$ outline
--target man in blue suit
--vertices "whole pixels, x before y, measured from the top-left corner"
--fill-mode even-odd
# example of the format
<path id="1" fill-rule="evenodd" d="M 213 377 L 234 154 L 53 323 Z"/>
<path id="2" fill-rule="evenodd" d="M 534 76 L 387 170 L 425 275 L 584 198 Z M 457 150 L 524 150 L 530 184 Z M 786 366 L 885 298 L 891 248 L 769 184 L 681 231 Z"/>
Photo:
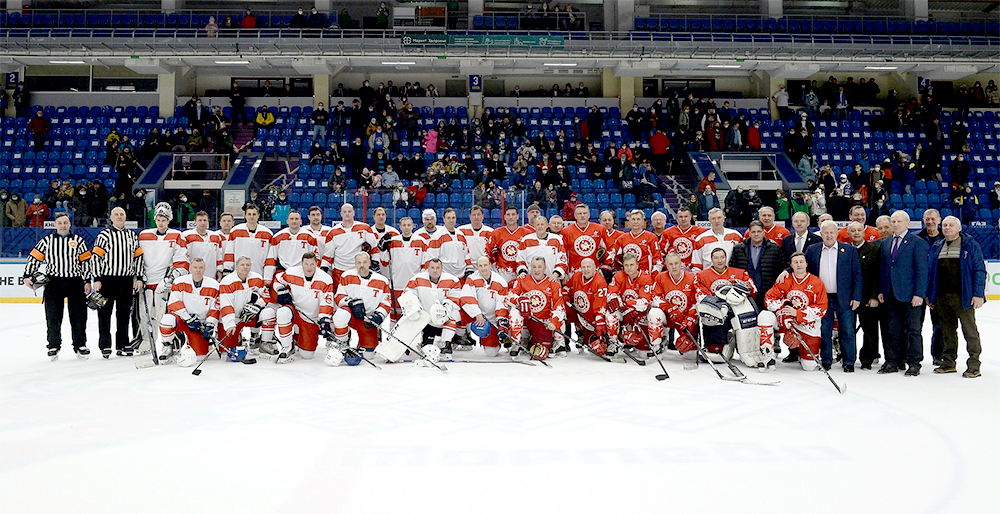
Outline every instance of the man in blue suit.
<path id="1" fill-rule="evenodd" d="M 885 312 L 888 318 L 889 338 L 884 343 L 886 360 L 878 374 L 896 373 L 908 365 L 906 376 L 919 376 L 923 352 L 920 317 L 928 286 L 928 243 L 908 231 L 910 220 L 906 211 L 898 210 L 891 215 L 892 236 L 882 239 L 882 259 L 880 269 L 880 286 L 879 301 L 886 307 Z"/>
<path id="2" fill-rule="evenodd" d="M 828 308 L 821 325 L 821 359 L 823 367 L 829 371 L 833 364 L 832 341 L 834 317 L 839 321 L 839 335 L 843 359 L 842 364 L 845 373 L 853 373 L 857 355 L 855 340 L 855 311 L 860 305 L 862 293 L 862 280 L 859 257 L 856 249 L 851 245 L 837 242 L 838 228 L 835 222 L 829 220 L 823 222 L 820 227 L 821 244 L 814 244 L 806 249 L 808 271 L 820 278 L 826 288 L 828 299 Z"/>

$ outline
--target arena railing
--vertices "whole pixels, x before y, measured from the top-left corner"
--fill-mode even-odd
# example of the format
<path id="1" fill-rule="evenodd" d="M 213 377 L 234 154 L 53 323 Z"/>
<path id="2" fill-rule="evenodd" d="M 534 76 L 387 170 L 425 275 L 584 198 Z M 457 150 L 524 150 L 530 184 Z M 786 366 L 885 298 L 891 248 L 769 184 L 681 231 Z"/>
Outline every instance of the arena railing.
<path id="1" fill-rule="evenodd" d="M 899 16 L 866 15 L 862 16 L 840 15 L 792 15 L 776 18 L 760 15 L 697 14 L 651 13 L 650 17 L 635 17 L 635 30 L 645 31 L 734 32 L 747 33 L 846 34 L 893 35 L 1000 35 L 1000 15 L 971 12 L 949 13 L 947 18 L 920 20 Z"/>

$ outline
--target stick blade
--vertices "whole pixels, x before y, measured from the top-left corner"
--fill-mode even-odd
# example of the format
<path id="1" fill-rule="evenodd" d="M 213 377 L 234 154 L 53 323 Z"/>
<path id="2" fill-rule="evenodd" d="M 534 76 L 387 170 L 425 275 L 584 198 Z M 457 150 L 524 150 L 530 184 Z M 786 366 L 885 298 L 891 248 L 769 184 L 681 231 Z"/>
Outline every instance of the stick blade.
<path id="1" fill-rule="evenodd" d="M 192 375 L 196 376 L 200 376 L 202 370 L 198 369 L 196 369 L 192 371 Z"/>
<path id="2" fill-rule="evenodd" d="M 153 367 L 157 366 L 155 365 L 157 364 L 151 361 L 145 360 L 144 361 L 140 361 L 135 363 L 135 368 L 138 369 L 144 369 Z"/>
<path id="3" fill-rule="evenodd" d="M 660 374 L 655 376 L 656 380 L 661 381 L 665 380 L 671 377 L 667 376 L 669 375 L 662 374 Z"/>

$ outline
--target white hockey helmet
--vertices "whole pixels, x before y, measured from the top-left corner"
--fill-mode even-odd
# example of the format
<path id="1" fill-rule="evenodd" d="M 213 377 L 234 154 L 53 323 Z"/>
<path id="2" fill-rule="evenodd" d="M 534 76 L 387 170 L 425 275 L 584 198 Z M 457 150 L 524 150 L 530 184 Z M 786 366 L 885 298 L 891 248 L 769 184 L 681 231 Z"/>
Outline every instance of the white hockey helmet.
<path id="1" fill-rule="evenodd" d="M 166 202 L 159 202 L 154 208 L 154 218 L 158 216 L 162 216 L 166 217 L 169 221 L 173 221 L 173 214 L 171 206 Z"/>

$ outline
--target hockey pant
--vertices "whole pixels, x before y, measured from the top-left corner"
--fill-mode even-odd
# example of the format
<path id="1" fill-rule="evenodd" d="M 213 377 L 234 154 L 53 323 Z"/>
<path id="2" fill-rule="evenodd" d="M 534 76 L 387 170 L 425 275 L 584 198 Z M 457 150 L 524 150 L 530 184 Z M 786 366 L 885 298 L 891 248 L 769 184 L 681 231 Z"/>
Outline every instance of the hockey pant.
<path id="1" fill-rule="evenodd" d="M 817 335 L 810 335 L 803 332 L 798 326 L 793 317 L 765 310 L 759 313 L 757 322 L 760 335 L 761 344 L 769 342 L 773 345 L 775 331 L 784 334 L 784 342 L 791 348 L 796 348 L 802 344 L 807 344 L 814 354 L 818 354 L 821 342 L 821 337 Z M 799 362 L 803 369 L 814 369 L 816 364 L 807 352 L 799 352 Z"/>
<path id="2" fill-rule="evenodd" d="M 585 318 L 580 314 L 574 310 L 570 309 L 567 313 L 568 321 L 572 321 L 577 328 L 577 344 L 589 344 L 592 337 L 596 336 L 597 333 L 595 320 L 589 320 Z M 606 335 L 608 331 L 605 326 L 602 332 Z"/>
<path id="3" fill-rule="evenodd" d="M 166 313 L 161 319 L 159 323 L 159 336 L 156 341 L 156 345 L 157 355 L 163 356 L 172 354 L 174 347 L 175 337 L 179 334 L 183 334 L 188 346 L 192 349 L 197 356 L 204 356 L 208 354 L 209 347 L 209 343 L 200 332 L 196 332 L 191 330 L 186 323 L 173 313 Z"/>
<path id="4" fill-rule="evenodd" d="M 379 333 L 377 328 L 373 326 L 367 328 L 364 321 L 354 317 L 349 309 L 340 308 L 336 311 L 333 317 L 334 333 L 337 341 L 345 343 L 349 341 L 349 330 L 353 328 L 357 332 L 359 339 L 358 347 L 368 351 L 373 351 L 379 343 Z"/>
<path id="5" fill-rule="evenodd" d="M 650 339 L 654 346 L 658 346 L 662 344 L 664 329 L 673 329 L 679 331 L 674 345 L 681 354 L 696 349 L 695 343 L 687 334 L 689 333 L 693 335 L 696 324 L 696 316 L 687 316 L 682 313 L 673 311 L 667 313 L 655 306 L 649 309 L 648 320 Z"/>
<path id="6" fill-rule="evenodd" d="M 219 324 L 217 336 L 221 345 L 229 348 L 233 348 L 241 343 L 241 334 L 244 328 L 248 328 L 256 331 L 259 325 L 260 336 L 262 342 L 269 342 L 273 340 L 276 326 L 276 313 L 274 309 L 269 307 L 265 307 L 259 312 L 257 320 L 244 323 L 237 323 L 233 334 L 227 337 L 221 323 Z"/>
<path id="7" fill-rule="evenodd" d="M 517 309 L 510 310 L 510 326 L 511 330 L 510 337 L 516 343 L 523 342 L 524 329 L 527 328 L 530 339 L 528 346 L 535 343 L 539 343 L 543 345 L 558 351 L 566 348 L 565 341 L 559 322 L 555 323 L 556 327 L 556 331 L 552 331 L 547 328 L 544 323 L 540 323 L 529 319 L 525 320 Z"/>
<path id="8" fill-rule="evenodd" d="M 311 359 L 318 345 L 319 337 L 319 326 L 303 318 L 297 310 L 290 306 L 280 306 L 276 313 L 277 339 L 281 347 L 281 352 L 286 353 L 291 352 L 295 332 L 299 336 L 295 342 L 303 359 Z"/>
<path id="9" fill-rule="evenodd" d="M 144 299 L 139 299 L 140 302 L 145 301 L 146 307 L 139 306 L 140 325 L 142 334 L 142 341 L 139 351 L 144 352 L 148 350 L 153 342 L 151 339 L 157 336 L 145 328 L 149 326 L 156 327 L 163 318 L 166 313 L 170 290 L 168 286 L 164 291 L 157 292 L 155 285 L 145 287 L 143 291 Z M 146 317 L 148 308 L 148 318 Z"/>
<path id="10" fill-rule="evenodd" d="M 649 334 L 648 313 L 640 313 L 633 310 L 624 315 L 617 313 L 610 313 L 607 318 L 608 331 L 609 335 L 618 334 L 626 346 L 630 347 L 634 347 L 640 350 L 649 351 L 650 347 L 648 341 Z"/>

